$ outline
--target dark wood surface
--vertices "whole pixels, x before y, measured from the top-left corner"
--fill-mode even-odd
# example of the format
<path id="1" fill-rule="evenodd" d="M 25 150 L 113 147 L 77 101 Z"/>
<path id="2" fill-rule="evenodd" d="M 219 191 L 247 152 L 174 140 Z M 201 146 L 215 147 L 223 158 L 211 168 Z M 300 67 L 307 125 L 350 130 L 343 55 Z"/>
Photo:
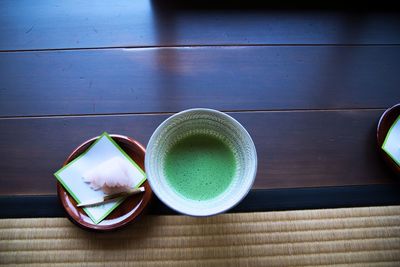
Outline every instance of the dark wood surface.
<path id="1" fill-rule="evenodd" d="M 64 1 L 32 0 L 19 1 L 3 0 L 0 6 L 0 196 L 56 194 L 56 181 L 53 175 L 73 149 L 84 141 L 105 131 L 131 136 L 145 145 L 155 128 L 172 113 L 191 107 L 207 107 L 229 112 L 248 129 L 256 144 L 260 162 L 254 189 L 270 189 L 384 184 L 398 186 L 399 181 L 383 162 L 376 144 L 376 127 L 379 118 L 386 108 L 400 102 L 400 13 L 394 9 L 389 11 L 365 6 L 357 9 L 321 9 L 313 7 L 289 8 L 252 1 L 241 2 L 229 1 L 166 1 L 152 0 L 124 1 Z"/>
<path id="2" fill-rule="evenodd" d="M 254 188 L 284 188 L 370 184 L 396 183 L 396 180 L 385 167 L 376 148 L 376 125 L 383 110 L 359 111 L 314 111 L 292 112 L 249 112 L 229 113 L 246 127 L 255 142 L 259 161 L 257 175 Z M 56 189 L 53 174 L 61 165 L 74 148 L 84 141 L 105 131 L 130 136 L 145 145 L 154 130 L 168 115 L 125 115 L 121 116 L 60 117 L 33 119 L 0 119 L 0 164 L 2 185 L 0 194 L 54 194 Z"/>
<path id="3" fill-rule="evenodd" d="M 27 0 L 23 1 L 4 0 L 0 2 L 0 9 L 2 13 L 0 17 L 0 50 L 62 49 L 69 48 L 125 47 L 134 46 L 222 45 L 238 44 L 246 45 L 263 44 L 400 44 L 400 17 L 395 13 L 376 11 L 376 7 L 369 7 L 364 3 L 353 10 L 346 11 L 284 8 L 267 3 L 261 3 L 253 0 L 234 3 L 236 1 L 205 1 L 121 0 L 110 2 L 106 0 L 74 1 Z M 298 0 L 293 7 L 302 7 Z"/>
<path id="4" fill-rule="evenodd" d="M 338 46 L 308 47 L 280 47 L 228 47 L 133 49 L 123 49 L 44 52 L 0 53 L 0 77 L 7 77 L 0 82 L 0 116 L 34 116 L 47 115 L 173 112 L 192 107 L 207 107 L 222 110 L 277 110 L 302 109 L 381 108 L 386 108 L 400 100 L 400 74 L 400 46 L 387 47 L 375 46 L 359 47 Z"/>

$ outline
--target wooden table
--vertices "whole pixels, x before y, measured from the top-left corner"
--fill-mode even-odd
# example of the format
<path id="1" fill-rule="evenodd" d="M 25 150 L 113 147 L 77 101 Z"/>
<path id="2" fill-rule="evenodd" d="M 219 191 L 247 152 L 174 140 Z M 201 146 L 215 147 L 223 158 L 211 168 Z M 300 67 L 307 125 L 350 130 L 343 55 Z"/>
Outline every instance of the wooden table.
<path id="1" fill-rule="evenodd" d="M 377 121 L 385 109 L 400 102 L 400 17 L 398 12 L 367 8 L 362 10 L 320 9 L 305 6 L 301 9 L 267 6 L 253 2 L 237 4 L 222 1 L 217 4 L 199 1 L 190 4 L 177 1 L 122 0 L 114 1 L 17 1 L 5 0 L 0 2 L 0 204 L 2 217 L 37 216 L 59 216 L 62 212 L 56 198 L 54 173 L 73 149 L 82 142 L 105 131 L 131 136 L 145 145 L 155 128 L 171 114 L 191 107 L 207 107 L 227 112 L 246 127 L 255 141 L 259 158 L 259 167 L 254 189 L 235 211 L 243 211 L 400 204 L 400 184 L 381 159 L 375 138 Z M 170 212 L 160 204 L 156 203 L 153 212 Z"/>

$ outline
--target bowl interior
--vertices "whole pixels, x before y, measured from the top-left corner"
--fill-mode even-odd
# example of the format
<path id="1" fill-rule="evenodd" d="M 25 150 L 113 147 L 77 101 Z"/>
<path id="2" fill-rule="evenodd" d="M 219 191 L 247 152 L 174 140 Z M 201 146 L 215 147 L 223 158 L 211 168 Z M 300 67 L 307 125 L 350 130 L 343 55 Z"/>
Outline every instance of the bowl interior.
<path id="1" fill-rule="evenodd" d="M 182 213 L 197 216 L 204 216 L 216 214 L 227 210 L 239 202 L 249 191 L 254 181 L 257 164 L 257 158 L 254 144 L 251 138 L 245 129 L 235 120 L 231 117 L 223 113 L 217 111 L 204 109 L 195 109 L 179 113 L 169 118 L 159 126 L 151 138 L 147 148 L 147 153 L 145 162 L 149 181 L 154 191 L 163 202 L 172 208 Z M 229 186 L 223 193 L 212 199 L 199 201 L 186 198 L 174 190 L 169 184 L 165 174 L 165 158 L 172 146 L 181 139 L 194 134 L 204 134 L 215 137 L 224 142 L 232 151 L 235 159 L 236 169 L 232 182 Z"/>

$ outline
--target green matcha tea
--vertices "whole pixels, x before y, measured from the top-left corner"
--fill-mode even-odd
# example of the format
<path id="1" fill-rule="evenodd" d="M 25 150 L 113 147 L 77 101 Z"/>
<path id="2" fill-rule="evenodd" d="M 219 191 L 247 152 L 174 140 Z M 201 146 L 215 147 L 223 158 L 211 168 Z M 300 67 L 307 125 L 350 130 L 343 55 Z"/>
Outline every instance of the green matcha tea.
<path id="1" fill-rule="evenodd" d="M 180 140 L 170 148 L 166 156 L 164 164 L 165 168 L 165 174 L 170 185 L 176 191 L 183 196 L 189 199 L 201 201 L 211 199 L 216 197 L 225 191 L 231 183 L 234 176 L 236 167 L 234 155 L 230 148 L 224 142 L 217 138 L 210 135 L 202 134 L 194 134 Z"/>

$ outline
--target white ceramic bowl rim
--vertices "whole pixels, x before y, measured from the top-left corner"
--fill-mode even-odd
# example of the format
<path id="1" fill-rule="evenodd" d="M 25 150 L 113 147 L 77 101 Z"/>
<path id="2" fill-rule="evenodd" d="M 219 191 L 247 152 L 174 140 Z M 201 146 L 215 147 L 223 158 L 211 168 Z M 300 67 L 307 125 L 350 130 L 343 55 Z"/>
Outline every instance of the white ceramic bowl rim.
<path id="1" fill-rule="evenodd" d="M 249 192 L 254 182 L 257 169 L 257 156 L 254 143 L 251 137 L 244 127 L 236 120 L 230 116 L 222 112 L 216 110 L 204 108 L 194 108 L 192 109 L 185 110 L 171 116 L 161 123 L 154 132 L 151 137 L 148 144 L 145 159 L 145 167 L 148 180 L 153 191 L 162 202 L 172 209 L 180 213 L 192 216 L 208 216 L 218 214 L 224 212 L 237 205 Z M 165 185 L 167 182 L 156 175 L 154 170 L 154 166 L 151 166 L 151 158 L 156 157 L 157 149 L 155 143 L 157 139 L 160 139 L 160 135 L 169 124 L 180 117 L 183 117 L 191 113 L 201 113 L 214 115 L 226 121 L 242 135 L 245 143 L 249 146 L 252 158 L 250 166 L 245 166 L 248 171 L 246 177 L 241 183 L 244 184 L 239 193 L 232 196 L 226 197 L 221 203 L 221 199 L 206 207 L 192 208 L 189 202 L 183 205 L 185 201 L 190 201 L 181 197 L 178 202 L 175 198 L 175 200 L 166 194 L 165 189 L 163 189 L 161 185 Z M 172 191 L 167 193 L 170 195 Z"/>

